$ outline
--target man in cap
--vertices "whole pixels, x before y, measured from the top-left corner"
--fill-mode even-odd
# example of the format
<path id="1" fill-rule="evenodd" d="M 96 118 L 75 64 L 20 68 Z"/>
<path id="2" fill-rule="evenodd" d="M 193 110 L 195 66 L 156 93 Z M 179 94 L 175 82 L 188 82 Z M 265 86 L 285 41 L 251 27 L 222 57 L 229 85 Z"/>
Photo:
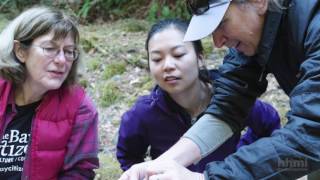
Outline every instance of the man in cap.
<path id="1" fill-rule="evenodd" d="M 124 173 L 121 179 L 136 179 L 151 175 L 150 179 L 231 179 L 266 179 L 270 178 L 283 179 L 295 179 L 320 168 L 320 13 L 320 0 L 187 0 L 187 4 L 193 15 L 192 19 L 185 37 L 185 41 L 197 40 L 211 34 L 216 47 L 228 46 L 229 50 L 220 69 L 221 77 L 215 81 L 213 100 L 205 113 L 198 121 L 174 146 L 156 160 L 134 166 L 128 171 Z M 283 128 L 273 133 L 271 137 L 261 139 L 253 144 L 241 148 L 222 162 L 213 162 L 208 164 L 204 174 L 193 173 L 182 167 L 195 162 L 213 151 L 234 133 L 238 133 L 244 128 L 244 120 L 254 101 L 259 96 L 266 90 L 267 82 L 266 77 L 267 73 L 273 73 L 281 87 L 290 99 L 290 110 L 287 114 L 288 122 Z"/>

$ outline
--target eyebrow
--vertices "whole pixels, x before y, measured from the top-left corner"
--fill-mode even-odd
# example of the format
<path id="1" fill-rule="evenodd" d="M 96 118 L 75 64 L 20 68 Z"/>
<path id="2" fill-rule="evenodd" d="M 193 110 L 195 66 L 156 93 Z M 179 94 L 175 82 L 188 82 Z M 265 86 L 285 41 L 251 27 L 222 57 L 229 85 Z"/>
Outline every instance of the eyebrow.
<path id="1" fill-rule="evenodd" d="M 184 48 L 184 45 L 178 45 L 173 47 L 170 49 L 175 50 L 179 48 Z M 154 50 L 149 53 L 153 54 L 161 54 L 161 51 L 159 50 Z"/>
<path id="2" fill-rule="evenodd" d="M 180 48 L 184 48 L 184 45 L 178 45 L 176 46 L 171 49 L 175 49 L 173 50 Z"/>
<path id="3" fill-rule="evenodd" d="M 57 45 L 58 44 L 57 41 L 51 40 L 47 40 L 41 43 L 42 44 L 50 44 Z M 77 47 L 77 45 L 73 44 L 64 46 L 65 47 Z"/>

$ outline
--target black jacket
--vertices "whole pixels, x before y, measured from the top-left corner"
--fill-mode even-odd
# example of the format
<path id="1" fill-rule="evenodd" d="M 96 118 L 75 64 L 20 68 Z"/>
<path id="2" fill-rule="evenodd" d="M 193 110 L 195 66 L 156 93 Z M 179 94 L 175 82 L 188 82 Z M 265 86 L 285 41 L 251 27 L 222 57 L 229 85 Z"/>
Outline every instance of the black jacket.
<path id="1" fill-rule="evenodd" d="M 320 168 L 320 0 L 290 0 L 288 4 L 288 8 L 281 11 L 268 11 L 261 42 L 257 54 L 253 57 L 247 57 L 231 48 L 220 69 L 222 76 L 216 80 L 214 99 L 206 112 L 218 117 L 228 123 L 234 132 L 238 132 L 243 129 L 245 118 L 256 98 L 266 90 L 267 81 L 265 77 L 267 73 L 273 73 L 282 88 L 289 97 L 291 110 L 287 114 L 288 122 L 282 130 L 275 131 L 271 137 L 262 139 L 251 145 L 241 148 L 234 154 L 226 158 L 224 162 L 214 162 L 207 165 L 206 176 L 209 179 L 293 179 Z"/>

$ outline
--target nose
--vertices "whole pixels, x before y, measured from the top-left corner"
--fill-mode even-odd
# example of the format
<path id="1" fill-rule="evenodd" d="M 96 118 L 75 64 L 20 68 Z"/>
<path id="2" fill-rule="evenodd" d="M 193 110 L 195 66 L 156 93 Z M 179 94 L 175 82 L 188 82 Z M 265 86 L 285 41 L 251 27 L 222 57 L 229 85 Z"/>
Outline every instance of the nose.
<path id="1" fill-rule="evenodd" d="M 213 41 L 216 47 L 220 48 L 225 45 L 225 44 L 227 41 L 227 39 L 221 32 L 217 31 L 216 32 L 212 34 Z"/>
<path id="2" fill-rule="evenodd" d="M 54 60 L 56 63 L 65 63 L 66 62 L 66 58 L 63 50 L 60 50 Z"/>
<path id="3" fill-rule="evenodd" d="M 165 72 L 171 71 L 175 69 L 175 61 L 173 57 L 167 57 L 166 59 L 165 57 L 164 68 L 163 66 Z"/>

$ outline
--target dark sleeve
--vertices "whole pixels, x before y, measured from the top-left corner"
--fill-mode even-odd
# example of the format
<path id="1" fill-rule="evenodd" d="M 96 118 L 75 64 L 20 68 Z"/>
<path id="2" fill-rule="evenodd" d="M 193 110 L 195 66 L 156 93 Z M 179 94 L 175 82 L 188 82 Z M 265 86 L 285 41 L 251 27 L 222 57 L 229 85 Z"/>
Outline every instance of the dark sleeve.
<path id="1" fill-rule="evenodd" d="M 281 125 L 280 122 L 280 117 L 277 111 L 270 104 L 257 100 L 255 103 L 246 120 L 246 124 L 248 128 L 247 132 L 242 136 L 238 145 L 238 148 L 242 146 L 243 145 L 247 145 L 252 143 L 259 139 L 259 138 L 266 137 L 270 136 L 274 130 L 279 129 Z"/>
<path id="2" fill-rule="evenodd" d="M 235 49 L 230 49 L 229 54 L 225 57 L 223 65 L 219 69 L 220 76 L 214 81 L 213 88 L 214 93 L 210 104 L 208 108 L 205 113 L 208 113 L 226 122 L 230 126 L 233 131 L 237 133 L 241 131 L 245 124 L 246 118 L 257 97 L 262 94 L 266 90 L 267 82 L 265 78 L 259 78 L 263 73 L 263 69 L 258 63 L 243 55 L 238 53 Z"/>
<path id="3" fill-rule="evenodd" d="M 140 107 L 134 106 L 134 107 L 125 113 L 122 117 L 119 132 L 116 155 L 121 167 L 124 171 L 128 169 L 133 165 L 144 161 L 145 156 L 148 146 L 147 140 L 146 131 L 143 125 L 143 111 Z"/>
<path id="4" fill-rule="evenodd" d="M 301 77 L 297 85 L 292 91 L 290 95 L 290 105 L 291 109 L 287 114 L 288 122 L 284 127 L 274 132 L 271 137 L 263 138 L 248 146 L 241 147 L 235 154 L 229 156 L 222 162 L 214 162 L 207 165 L 205 175 L 207 179 L 295 179 L 316 170 L 320 168 L 320 94 L 319 92 L 320 82 L 320 12 L 319 11 L 309 25 L 306 34 L 304 43 L 305 59 L 300 67 Z"/>

